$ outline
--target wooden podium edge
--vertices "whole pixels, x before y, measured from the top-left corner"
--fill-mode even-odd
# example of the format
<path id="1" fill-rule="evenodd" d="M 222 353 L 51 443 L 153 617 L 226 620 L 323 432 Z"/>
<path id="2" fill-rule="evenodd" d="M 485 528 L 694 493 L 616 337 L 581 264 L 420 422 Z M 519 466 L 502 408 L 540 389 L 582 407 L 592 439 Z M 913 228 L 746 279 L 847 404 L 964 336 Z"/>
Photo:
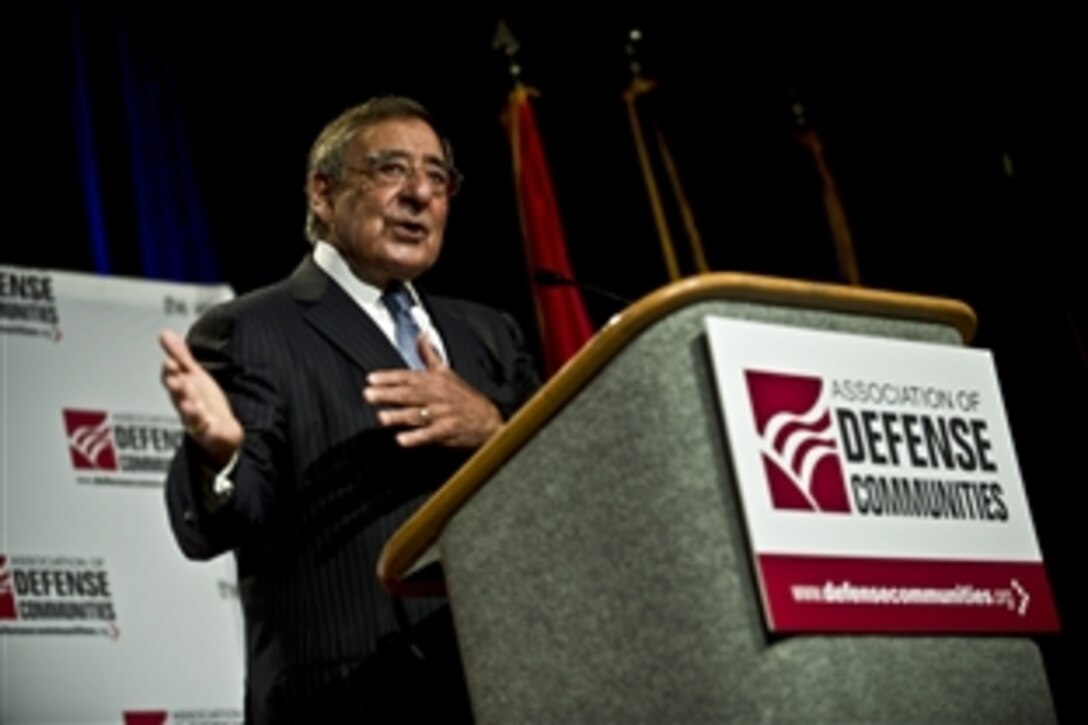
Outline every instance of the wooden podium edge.
<path id="1" fill-rule="evenodd" d="M 414 596 L 444 594 L 445 588 L 437 567 L 425 568 L 420 576 L 409 578 L 414 564 L 440 534 L 447 522 L 473 494 L 545 424 L 565 406 L 613 357 L 646 328 L 680 308 L 705 300 L 724 299 L 935 322 L 956 328 L 966 345 L 973 339 L 978 319 L 967 304 L 951 299 L 757 275 L 724 272 L 693 276 L 656 290 L 617 315 L 556 373 L 521 410 L 440 488 L 395 532 L 383 547 L 376 571 L 384 587 L 395 594 Z"/>

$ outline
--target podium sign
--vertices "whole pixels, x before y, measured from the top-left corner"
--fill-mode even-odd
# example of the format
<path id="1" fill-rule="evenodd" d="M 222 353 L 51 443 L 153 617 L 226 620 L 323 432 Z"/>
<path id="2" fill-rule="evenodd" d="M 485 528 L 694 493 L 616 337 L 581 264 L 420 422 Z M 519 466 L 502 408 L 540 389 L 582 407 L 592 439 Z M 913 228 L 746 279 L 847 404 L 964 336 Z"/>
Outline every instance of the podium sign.
<path id="1" fill-rule="evenodd" d="M 712 360 L 766 617 L 772 631 L 905 632 L 1053 632 L 1059 626 L 1023 487 L 991 355 L 987 351 L 717 318 L 706 319 Z"/>

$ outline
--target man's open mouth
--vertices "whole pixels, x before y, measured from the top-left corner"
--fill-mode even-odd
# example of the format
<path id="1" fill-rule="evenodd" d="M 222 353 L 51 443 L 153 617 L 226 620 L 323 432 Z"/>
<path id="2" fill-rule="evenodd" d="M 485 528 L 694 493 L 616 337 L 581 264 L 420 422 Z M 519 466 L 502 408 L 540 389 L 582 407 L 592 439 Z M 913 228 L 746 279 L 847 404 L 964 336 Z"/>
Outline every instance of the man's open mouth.
<path id="1" fill-rule="evenodd" d="M 428 227 L 424 224 L 407 220 L 390 221 L 390 226 L 395 236 L 399 239 L 418 241 L 426 238 L 429 232 Z"/>

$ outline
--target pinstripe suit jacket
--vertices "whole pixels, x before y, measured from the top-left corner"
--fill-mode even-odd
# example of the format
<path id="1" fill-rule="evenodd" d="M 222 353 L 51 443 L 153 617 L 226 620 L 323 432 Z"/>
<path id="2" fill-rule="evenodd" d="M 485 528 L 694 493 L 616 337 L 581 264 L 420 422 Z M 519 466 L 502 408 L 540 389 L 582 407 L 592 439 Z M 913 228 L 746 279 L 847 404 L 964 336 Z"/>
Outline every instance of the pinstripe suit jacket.
<path id="1" fill-rule="evenodd" d="M 418 504 L 468 457 L 466 453 L 434 446 L 409 451 L 396 445 L 392 432 L 377 425 L 376 410 L 361 398 L 367 372 L 404 366 L 403 359 L 366 313 L 308 257 L 288 279 L 210 310 L 191 329 L 188 341 L 196 357 L 222 385 L 247 435 L 233 476 L 234 492 L 223 502 L 208 498 L 210 476 L 195 445 L 187 441 L 175 457 L 165 488 L 173 532 L 186 556 L 202 560 L 232 549 L 237 558 L 240 594 L 246 622 L 247 705 L 260 721 L 265 708 L 304 706 L 307 699 L 323 697 L 322 688 L 374 652 L 379 638 L 398 629 L 391 602 L 375 578 L 376 558 L 386 539 Z M 539 381 L 514 321 L 494 310 L 462 301 L 422 298 L 445 344 L 451 366 L 465 381 L 494 402 L 506 418 L 531 395 Z"/>

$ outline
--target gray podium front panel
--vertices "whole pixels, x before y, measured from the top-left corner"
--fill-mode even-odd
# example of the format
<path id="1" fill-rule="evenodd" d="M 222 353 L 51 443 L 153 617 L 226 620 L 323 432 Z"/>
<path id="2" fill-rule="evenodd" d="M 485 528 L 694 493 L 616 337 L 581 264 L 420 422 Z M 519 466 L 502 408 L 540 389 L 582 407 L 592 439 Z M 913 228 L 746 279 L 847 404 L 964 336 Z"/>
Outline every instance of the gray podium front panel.
<path id="1" fill-rule="evenodd" d="M 770 639 L 764 630 L 710 366 L 703 321 L 709 314 L 874 335 L 959 344 L 957 332 L 942 325 L 724 301 L 693 304 L 650 327 L 622 352 L 487 483 L 448 525 L 439 542 L 474 709 L 480 723 L 846 721 L 875 722 L 1052 722 L 1055 716 L 1037 647 L 1028 639 L 981 637 L 805 636 Z"/>

